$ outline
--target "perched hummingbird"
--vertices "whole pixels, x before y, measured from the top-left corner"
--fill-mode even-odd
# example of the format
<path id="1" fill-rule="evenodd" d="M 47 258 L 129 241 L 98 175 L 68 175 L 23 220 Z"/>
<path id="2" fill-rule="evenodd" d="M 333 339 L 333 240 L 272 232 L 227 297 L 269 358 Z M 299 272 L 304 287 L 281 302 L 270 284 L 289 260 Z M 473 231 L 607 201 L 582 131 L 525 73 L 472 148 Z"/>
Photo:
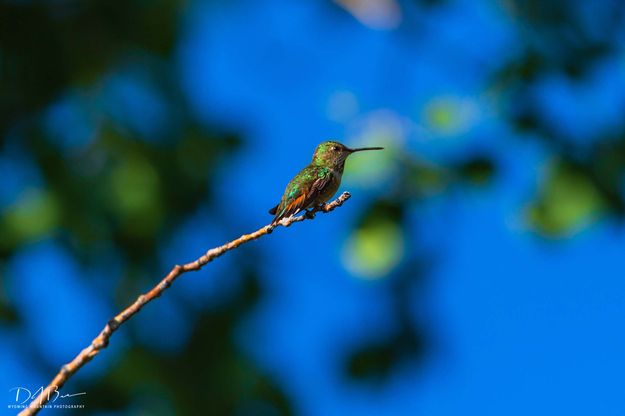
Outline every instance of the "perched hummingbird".
<path id="1" fill-rule="evenodd" d="M 281 219 L 289 217 L 309 208 L 314 208 L 324 204 L 336 193 L 340 185 L 346 159 L 350 155 L 355 152 L 367 150 L 381 150 L 383 147 L 372 147 L 351 149 L 336 141 L 327 141 L 319 144 L 314 153 L 311 163 L 299 172 L 288 184 L 279 204 L 269 210 L 270 214 L 275 215 L 271 225 L 277 224 Z"/>

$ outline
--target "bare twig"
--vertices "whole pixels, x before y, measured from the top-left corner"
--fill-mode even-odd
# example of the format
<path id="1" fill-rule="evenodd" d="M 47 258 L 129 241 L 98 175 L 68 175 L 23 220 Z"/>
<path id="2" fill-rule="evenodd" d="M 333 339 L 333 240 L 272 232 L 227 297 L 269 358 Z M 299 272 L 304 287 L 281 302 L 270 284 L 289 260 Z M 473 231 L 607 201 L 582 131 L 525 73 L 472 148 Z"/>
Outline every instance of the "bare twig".
<path id="1" fill-rule="evenodd" d="M 287 227 L 294 223 L 314 218 L 314 213 L 318 211 L 327 213 L 342 205 L 351 196 L 348 192 L 344 192 L 335 200 L 316 209 L 310 214 L 282 219 L 278 224 L 265 226 L 251 234 L 246 234 L 219 247 L 210 249 L 202 256 L 196 260 L 183 265 L 177 265 L 172 268 L 168 275 L 149 291 L 141 295 L 130 305 L 108 322 L 98 336 L 71 361 L 63 366 L 50 383 L 19 415 L 23 416 L 36 414 L 48 402 L 58 396 L 60 388 L 82 367 L 91 360 L 103 349 L 107 347 L 111 336 L 120 326 L 141 310 L 142 307 L 159 296 L 179 277 L 186 272 L 199 270 L 205 265 L 225 253 L 238 247 L 243 244 L 257 239 L 272 232 L 275 227 L 279 225 Z"/>

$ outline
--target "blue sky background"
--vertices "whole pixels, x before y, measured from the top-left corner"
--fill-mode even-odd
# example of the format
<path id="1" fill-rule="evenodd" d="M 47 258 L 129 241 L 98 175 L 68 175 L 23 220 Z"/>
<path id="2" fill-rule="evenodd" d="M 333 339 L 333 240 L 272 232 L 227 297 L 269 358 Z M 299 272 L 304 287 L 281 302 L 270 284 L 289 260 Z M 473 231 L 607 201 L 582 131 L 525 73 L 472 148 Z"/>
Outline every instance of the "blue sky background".
<path id="1" fill-rule="evenodd" d="M 492 75 L 508 60 L 521 53 L 526 31 L 505 9 L 490 1 L 449 0 L 431 10 L 407 1 L 400 2 L 400 23 L 382 20 L 383 29 L 343 9 L 315 1 L 291 1 L 241 2 L 191 2 L 183 13 L 173 60 L 183 97 L 199 122 L 238 131 L 245 138 L 241 150 L 218 164 L 217 211 L 231 214 L 227 229 L 216 223 L 209 210 L 200 209 L 160 245 L 155 261 L 161 271 L 269 221 L 266 210 L 275 204 L 287 180 L 308 162 L 317 143 L 333 137 L 349 145 L 380 144 L 388 147 L 384 154 L 368 155 L 348 169 L 341 189 L 352 191 L 352 200 L 332 214 L 275 233 L 254 244 L 263 261 L 261 275 L 268 294 L 236 331 L 236 344 L 276 381 L 292 400 L 297 415 L 477 415 L 577 414 L 621 415 L 625 413 L 625 282 L 622 271 L 623 228 L 599 212 L 580 220 L 561 238 L 547 238 L 528 224 L 526 213 L 554 159 L 553 149 L 530 134 L 518 133 L 506 123 L 506 114 L 515 104 L 510 95 L 492 86 Z M 25 246 L 3 266 L 5 294 L 20 312 L 22 327 L 0 327 L 0 386 L 45 384 L 56 368 L 84 347 L 116 311 L 111 290 L 122 279 L 123 261 L 112 254 L 105 268 L 84 268 L 52 233 Z M 142 72 L 141 65 L 122 63 L 88 92 L 68 91 L 44 111 L 43 120 L 52 137 L 70 154 L 97 139 L 101 113 L 137 133 L 136 139 L 159 142 L 175 122 L 174 108 Z M 398 252 L 373 273 L 354 265 L 350 249 L 356 215 L 389 190 L 402 155 L 442 166 L 478 153 L 494 158 L 498 171 L 488 186 L 438 190 L 410 205 L 403 230 L 391 235 Z M 625 102 L 625 58 L 622 36 L 612 54 L 597 61 L 584 78 L 574 81 L 553 70 L 535 80 L 530 92 L 543 120 L 569 142 L 587 146 L 604 133 L 622 128 Z M 382 339 L 398 326 L 389 289 L 399 270 L 424 253 L 435 254 L 423 282 L 410 293 L 412 319 L 426 330 L 430 345 L 424 359 L 404 362 L 379 386 L 344 378 L 342 361 L 360 341 Z M 173 297 L 165 295 L 130 322 L 143 347 L 174 352 L 184 348 L 195 322 Z M 228 295 L 238 281 L 221 281 L 235 261 L 227 254 L 198 274 L 185 277 L 172 289 L 179 300 L 200 310 Z M 43 179 L 23 154 L 7 145 L 0 156 L 0 200 L 5 208 L 21 198 L 46 198 L 35 191 Z M 109 347 L 75 377 L 96 380 L 130 344 L 122 328 Z M 598 16 L 612 3 L 596 2 Z M 167 326 L 169 337 L 159 336 L 155 329 Z M 574 11 L 587 7 L 576 1 Z"/>

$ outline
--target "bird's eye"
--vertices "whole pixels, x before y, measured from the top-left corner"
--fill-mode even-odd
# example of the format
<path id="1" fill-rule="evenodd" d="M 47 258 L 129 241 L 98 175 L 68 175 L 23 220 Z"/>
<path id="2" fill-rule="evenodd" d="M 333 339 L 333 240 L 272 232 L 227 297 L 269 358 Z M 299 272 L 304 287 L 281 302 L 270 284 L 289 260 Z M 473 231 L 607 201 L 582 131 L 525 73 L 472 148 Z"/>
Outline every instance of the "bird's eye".
<path id="1" fill-rule="evenodd" d="M 333 146 L 332 149 L 334 151 L 338 151 L 339 149 L 339 147 L 337 146 Z"/>

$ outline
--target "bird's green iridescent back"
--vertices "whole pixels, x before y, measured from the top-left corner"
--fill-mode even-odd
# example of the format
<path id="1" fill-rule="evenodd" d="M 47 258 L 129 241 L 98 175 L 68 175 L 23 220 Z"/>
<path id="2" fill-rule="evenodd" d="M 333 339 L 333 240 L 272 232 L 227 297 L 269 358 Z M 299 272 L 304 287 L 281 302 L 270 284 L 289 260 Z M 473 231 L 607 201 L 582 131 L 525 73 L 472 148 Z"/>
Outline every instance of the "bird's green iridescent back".
<path id="1" fill-rule="evenodd" d="M 328 167 L 311 164 L 299 172 L 288 184 L 284 193 L 281 201 L 276 210 L 276 218 L 280 218 L 292 215 L 302 210 L 310 208 L 327 202 L 337 191 L 340 185 L 340 173 Z"/>

